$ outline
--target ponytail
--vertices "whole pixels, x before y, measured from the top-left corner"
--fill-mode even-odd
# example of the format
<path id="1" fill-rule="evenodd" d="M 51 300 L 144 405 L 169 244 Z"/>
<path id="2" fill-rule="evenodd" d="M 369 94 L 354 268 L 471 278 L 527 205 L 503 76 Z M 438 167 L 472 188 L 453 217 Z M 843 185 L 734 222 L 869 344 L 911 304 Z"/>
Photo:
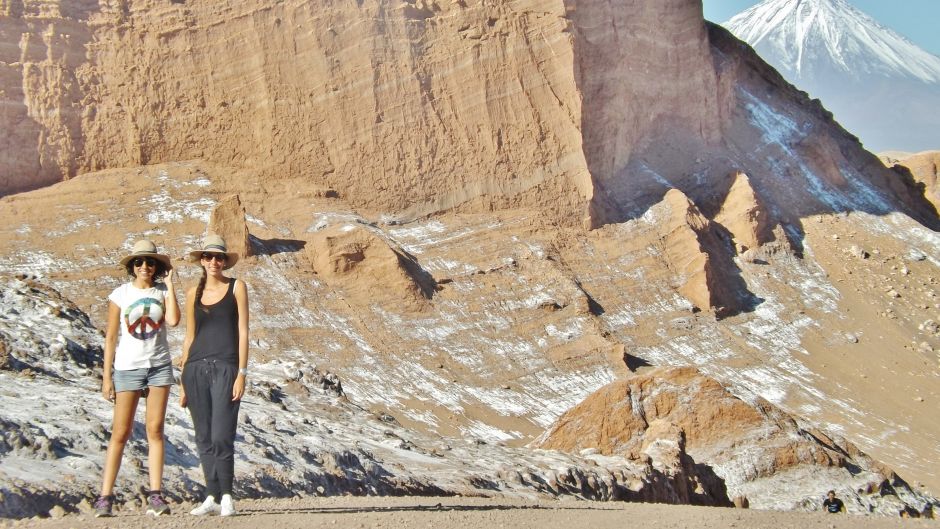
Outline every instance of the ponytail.
<path id="1" fill-rule="evenodd" d="M 201 266 L 202 275 L 196 288 L 195 294 L 194 307 L 201 307 L 203 311 L 207 311 L 206 307 L 202 304 L 201 299 L 203 294 L 207 279 L 207 273 L 205 268 Z"/>

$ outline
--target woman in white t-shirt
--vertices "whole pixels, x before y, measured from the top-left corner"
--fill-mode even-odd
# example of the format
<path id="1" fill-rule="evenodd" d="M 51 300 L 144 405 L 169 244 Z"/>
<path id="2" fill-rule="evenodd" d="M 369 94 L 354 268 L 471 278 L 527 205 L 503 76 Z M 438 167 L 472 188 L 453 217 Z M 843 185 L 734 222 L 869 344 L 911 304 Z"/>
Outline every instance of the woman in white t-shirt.
<path id="1" fill-rule="evenodd" d="M 170 513 L 161 491 L 164 456 L 164 421 L 170 388 L 175 381 L 166 334 L 166 326 L 176 326 L 180 320 L 180 312 L 174 289 L 175 272 L 168 256 L 157 253 L 155 244 L 148 240 L 140 240 L 134 246 L 131 254 L 122 259 L 121 263 L 133 280 L 118 287 L 110 294 L 104 356 L 103 397 L 114 403 L 112 432 L 107 452 L 100 494 L 94 505 L 96 517 L 112 516 L 113 489 L 126 443 L 131 434 L 137 406 L 142 394 L 146 399 L 146 428 L 148 443 L 149 488 L 147 513 L 157 516 Z"/>

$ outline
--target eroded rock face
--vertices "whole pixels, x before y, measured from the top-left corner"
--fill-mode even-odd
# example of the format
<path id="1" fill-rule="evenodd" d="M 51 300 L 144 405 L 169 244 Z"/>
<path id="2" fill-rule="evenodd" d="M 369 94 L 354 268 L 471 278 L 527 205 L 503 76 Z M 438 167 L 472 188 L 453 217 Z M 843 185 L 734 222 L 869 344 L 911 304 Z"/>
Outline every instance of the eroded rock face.
<path id="1" fill-rule="evenodd" d="M 741 172 L 736 172 L 733 177 L 733 182 L 719 212 L 712 220 L 718 223 L 730 232 L 734 239 L 737 248 L 740 254 L 752 248 L 757 248 L 767 242 L 774 240 L 768 212 L 751 185 L 747 175 Z"/>
<path id="2" fill-rule="evenodd" d="M 718 178 L 733 169 L 744 171 L 770 209 L 792 224 L 804 215 L 839 208 L 891 209 L 895 200 L 916 211 L 904 187 L 828 117 L 734 40 L 703 22 L 700 0 L 635 1 L 565 0 L 506 2 L 338 2 L 289 0 L 271 5 L 258 1 L 42 2 L 33 0 L 10 3 L 0 24 L 3 115 L 0 127 L 7 131 L 0 160 L 0 193 L 40 186 L 79 173 L 101 169 L 197 159 L 255 173 L 261 182 L 290 177 L 335 192 L 357 207 L 405 220 L 442 211 L 476 212 L 531 207 L 564 225 L 594 227 L 639 217 L 671 188 L 679 188 L 710 216 L 721 204 L 708 204 Z M 840 193 L 858 192 L 856 181 L 886 191 L 889 200 L 870 204 L 830 198 L 811 186 L 819 174 Z"/>
<path id="3" fill-rule="evenodd" d="M 427 300 L 432 297 L 435 287 L 434 278 L 422 269 L 415 259 L 402 249 L 394 247 L 365 227 L 349 224 L 325 229 L 315 234 L 308 252 L 313 262 L 314 271 L 332 287 L 341 290 L 350 303 L 365 306 L 374 304 L 419 310 L 427 308 Z"/>
<path id="4" fill-rule="evenodd" d="M 683 193 L 675 188 L 665 193 L 664 202 L 671 216 L 660 224 L 662 252 L 666 263 L 675 275 L 678 286 L 678 292 L 700 310 L 714 310 L 719 316 L 738 311 L 746 304 L 746 288 L 741 288 L 741 279 L 735 276 L 735 267 L 731 261 L 730 245 L 718 237 L 713 225 Z"/>
<path id="5" fill-rule="evenodd" d="M 940 176 L 940 151 L 926 151 L 921 153 L 898 156 L 882 156 L 883 161 L 903 176 L 910 175 L 918 184 L 922 186 L 924 195 L 935 208 L 940 208 L 940 187 L 937 186 L 938 176 Z"/>
<path id="6" fill-rule="evenodd" d="M 0 3 L 0 102 L 4 109 L 0 118 L 0 180 L 0 194 L 35 188 L 74 176 L 82 169 L 85 134 L 83 126 L 95 114 L 87 95 L 88 80 L 84 75 L 87 71 L 86 47 L 93 38 L 93 31 L 88 25 L 88 18 L 97 7 L 97 2 L 66 2 L 15 1 Z"/>
<path id="7" fill-rule="evenodd" d="M 591 187 L 581 148 L 579 100 L 564 1 L 509 4 L 484 2 L 428 2 L 421 7 L 378 0 L 350 3 L 291 1 L 282 3 L 194 1 L 184 3 L 143 0 L 112 5 L 88 2 L 71 7 L 71 18 L 49 21 L 38 10 L 63 10 L 59 3 L 29 2 L 4 20 L 5 78 L 4 101 L 12 110 L 3 116 L 3 128 L 17 130 L 3 150 L 16 156 L 3 162 L 0 172 L 9 179 L 0 191 L 38 186 L 79 171 L 195 158 L 260 170 L 268 179 L 290 174 L 336 190 L 361 205 L 411 216 L 462 207 L 470 209 L 525 206 L 560 207 L 573 223 L 581 222 Z M 64 40 L 63 24 L 72 36 Z"/>
<path id="8" fill-rule="evenodd" d="M 818 489 L 820 496 L 836 484 L 853 483 L 859 501 L 875 510 L 893 514 L 908 504 L 920 507 L 931 502 L 912 491 L 893 471 L 874 461 L 849 442 L 804 425 L 798 420 L 762 399 L 750 404 L 734 396 L 719 383 L 693 368 L 659 368 L 645 374 L 617 381 L 599 390 L 560 418 L 541 440 L 540 446 L 573 452 L 592 448 L 609 455 L 619 454 L 631 459 L 643 458 L 655 453 L 671 452 L 680 457 L 686 452 L 697 464 L 709 466 L 727 485 L 729 495 L 748 497 L 751 505 L 759 508 L 778 507 L 797 501 L 802 491 Z M 786 490 L 777 491 L 778 498 L 769 498 L 766 491 L 779 486 L 776 480 L 784 480 Z M 801 482 L 792 480 L 799 475 Z"/>

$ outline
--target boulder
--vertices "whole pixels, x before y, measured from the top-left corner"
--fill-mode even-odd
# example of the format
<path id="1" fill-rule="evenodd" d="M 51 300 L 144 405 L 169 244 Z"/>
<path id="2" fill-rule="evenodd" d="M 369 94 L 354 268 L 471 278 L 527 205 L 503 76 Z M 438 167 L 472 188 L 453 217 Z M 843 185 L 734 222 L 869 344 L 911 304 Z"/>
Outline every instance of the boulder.
<path id="1" fill-rule="evenodd" d="M 751 185 L 748 177 L 745 173 L 738 171 L 733 176 L 733 182 L 719 211 L 712 220 L 720 224 L 732 234 L 739 253 L 758 247 L 774 239 L 773 228 L 766 208 Z"/>
<path id="2" fill-rule="evenodd" d="M 922 501 L 894 472 L 869 457 L 851 443 L 810 426 L 761 398 L 746 400 L 737 397 L 717 381 L 690 367 L 655 369 L 644 374 L 616 381 L 602 388 L 560 417 L 541 440 L 540 446 L 575 453 L 592 448 L 605 455 L 620 455 L 632 459 L 649 457 L 660 461 L 688 457 L 695 461 L 695 474 L 701 480 L 692 488 L 717 486 L 714 480 L 702 479 L 712 470 L 722 480 L 730 497 L 746 496 L 750 505 L 759 508 L 796 508 L 804 498 L 840 485 L 853 490 L 880 488 L 874 485 L 887 480 L 895 492 L 890 501 L 881 498 L 880 493 L 858 493 L 858 502 L 876 511 L 893 509 L 899 504 Z M 791 476 L 801 476 L 797 482 Z"/>
<path id="3" fill-rule="evenodd" d="M 428 307 L 436 287 L 433 277 L 421 268 L 416 259 L 402 249 L 390 243 L 365 226 L 348 224 L 333 226 L 316 232 L 307 248 L 316 274 L 330 286 L 341 292 L 351 304 L 367 306 L 373 304 L 391 308 L 409 310 L 423 310 Z"/>
<path id="4" fill-rule="evenodd" d="M 886 156 L 881 157 L 884 163 L 902 175 L 910 175 L 917 184 L 922 187 L 925 198 L 936 208 L 940 209 L 940 188 L 937 184 L 940 173 L 940 151 L 934 150 L 911 154 L 905 154 L 897 158 Z"/>
<path id="5" fill-rule="evenodd" d="M 710 222 L 687 196 L 677 189 L 670 189 L 662 200 L 668 206 L 669 216 L 660 226 L 660 250 L 665 266 L 674 272 L 678 292 L 687 299 L 697 308 L 704 311 L 713 310 L 720 316 L 737 312 L 744 307 L 742 280 L 734 273 L 737 269 L 731 260 L 730 247 L 725 241 L 721 240 Z"/>
<path id="6" fill-rule="evenodd" d="M 233 194 L 222 199 L 212 211 L 208 227 L 208 231 L 219 235 L 225 240 L 229 251 L 238 253 L 240 257 L 244 258 L 252 255 L 248 228 L 246 222 L 246 213 L 238 194 Z"/>

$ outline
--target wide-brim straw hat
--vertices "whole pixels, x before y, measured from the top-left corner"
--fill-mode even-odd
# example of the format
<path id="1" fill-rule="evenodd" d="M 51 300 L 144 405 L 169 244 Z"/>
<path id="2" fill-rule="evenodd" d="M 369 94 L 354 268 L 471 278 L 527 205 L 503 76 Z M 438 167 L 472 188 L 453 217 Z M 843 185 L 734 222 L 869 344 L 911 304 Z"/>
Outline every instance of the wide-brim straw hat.
<path id="1" fill-rule="evenodd" d="M 227 251 L 227 247 L 223 238 L 215 234 L 210 234 L 205 237 L 201 249 L 190 252 L 190 262 L 199 263 L 203 253 L 217 253 L 226 255 L 226 261 L 223 270 L 229 269 L 236 264 L 239 258 L 239 254 L 235 252 L 231 252 Z"/>
<path id="2" fill-rule="evenodd" d="M 121 259 L 120 264 L 126 267 L 129 262 L 138 257 L 149 257 L 157 260 L 165 265 L 166 270 L 172 269 L 172 265 L 169 256 L 157 253 L 156 245 L 151 241 L 147 239 L 137 240 L 134 245 L 130 254 Z"/>

